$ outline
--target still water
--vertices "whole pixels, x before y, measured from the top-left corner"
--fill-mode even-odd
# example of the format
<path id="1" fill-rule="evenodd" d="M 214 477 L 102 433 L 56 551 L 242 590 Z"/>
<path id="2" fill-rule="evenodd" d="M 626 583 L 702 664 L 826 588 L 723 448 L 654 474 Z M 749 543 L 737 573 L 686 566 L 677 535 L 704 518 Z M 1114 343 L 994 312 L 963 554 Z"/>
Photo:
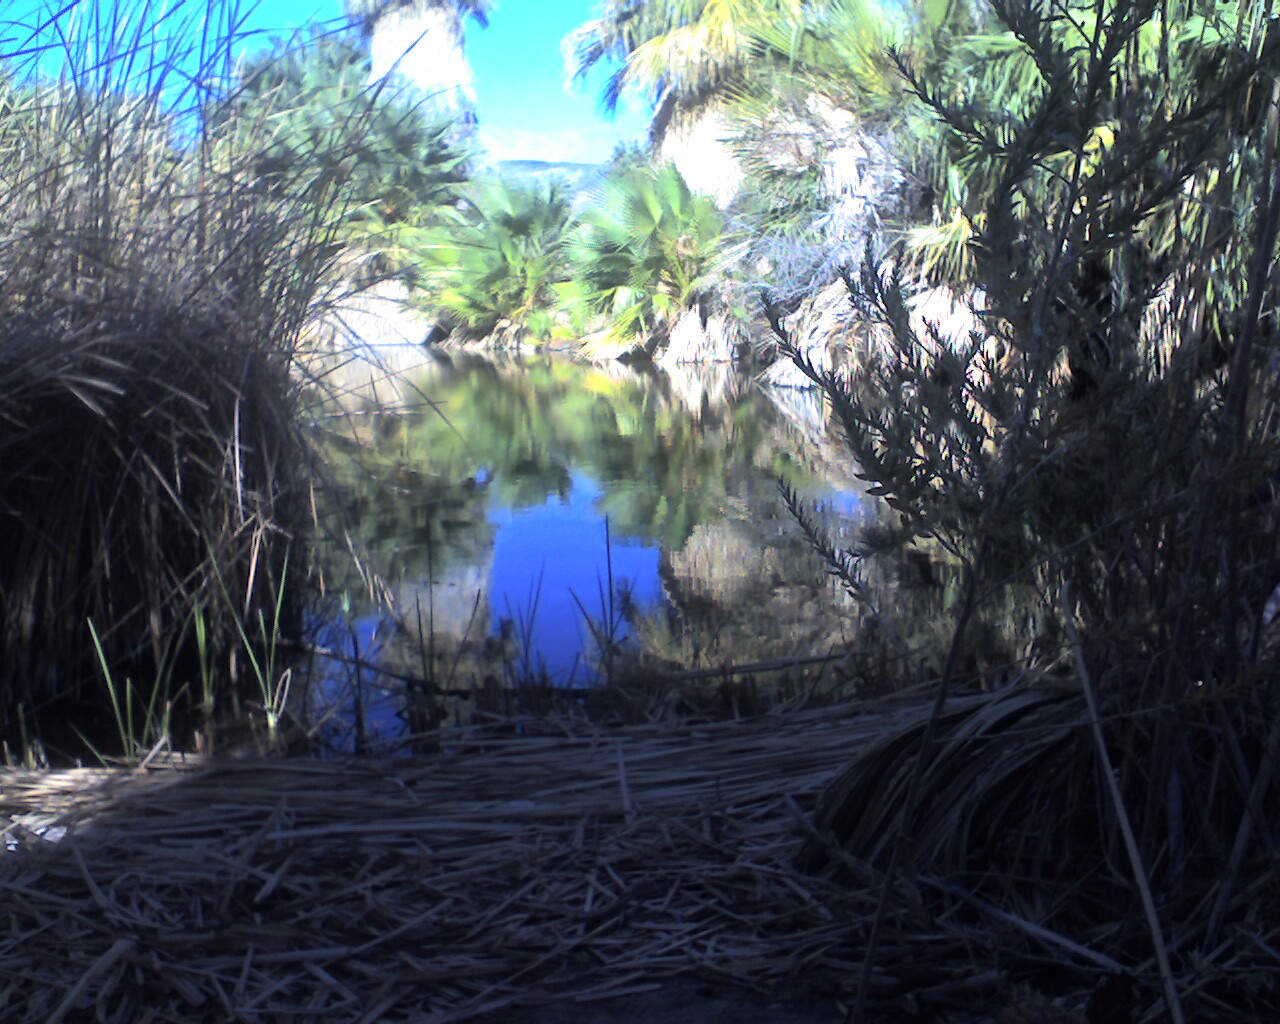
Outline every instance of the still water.
<path id="1" fill-rule="evenodd" d="M 728 368 L 692 373 L 589 365 L 548 357 L 501 361 L 470 355 L 442 355 L 412 379 L 397 410 L 352 416 L 331 444 L 331 460 L 344 504 L 332 511 L 386 587 L 394 608 L 389 615 L 361 601 L 359 579 L 336 557 L 326 585 L 352 611 L 348 626 L 326 626 L 320 643 L 454 687 L 539 680 L 559 686 L 591 685 L 623 655 L 657 666 L 690 668 L 822 652 L 845 640 L 846 598 L 827 576 L 782 501 L 780 479 L 817 506 L 826 529 L 846 538 L 861 517 L 861 495 L 847 458 L 825 432 L 816 396 L 758 389 Z M 400 728 L 394 699 L 363 708 L 361 727 L 386 735 Z"/>

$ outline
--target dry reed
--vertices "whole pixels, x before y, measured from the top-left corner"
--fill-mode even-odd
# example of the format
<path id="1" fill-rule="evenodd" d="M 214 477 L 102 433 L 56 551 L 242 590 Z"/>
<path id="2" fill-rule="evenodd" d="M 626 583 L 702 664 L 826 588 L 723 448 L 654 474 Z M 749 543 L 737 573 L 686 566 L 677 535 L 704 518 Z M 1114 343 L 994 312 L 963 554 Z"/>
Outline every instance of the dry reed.
<path id="1" fill-rule="evenodd" d="M 84 749 L 76 733 L 117 747 L 125 735 L 156 734 L 240 689 L 250 675 L 241 626 L 256 634 L 256 611 L 272 608 L 306 527 L 306 445 L 300 413 L 309 382 L 298 371 L 300 339 L 324 305 L 343 200 L 341 182 L 303 167 L 287 186 L 264 189 L 251 167 L 273 128 L 269 106 L 253 114 L 236 106 L 234 52 L 243 42 L 235 0 L 124 5 L 95 0 L 48 14 L 44 25 L 6 23 L 0 55 L 0 191 L 6 198 L 0 242 L 0 536 L 0 737 L 24 760 Z"/>
<path id="2" fill-rule="evenodd" d="M 815 795 L 855 751 L 886 732 L 919 723 L 926 710 L 916 694 L 901 698 L 686 727 L 668 724 L 604 731 L 576 719 L 547 720 L 536 734 L 518 736 L 480 729 L 445 734 L 442 754 L 425 758 L 325 763 L 298 761 L 193 762 L 183 770 L 11 772 L 2 779 L 0 805 L 13 853 L 0 857 L 0 884 L 10 899 L 0 957 L 0 1014 L 11 1020 L 189 1021 L 199 1019 L 317 1022 L 498 1019 L 515 1006 L 602 999 L 693 975 L 764 990 L 809 988 L 847 996 L 874 903 L 874 885 L 843 886 L 797 870 L 793 863 Z M 1011 967 L 1063 949 L 1008 922 L 978 927 L 958 913 L 933 918 L 922 906 L 896 911 L 872 1002 L 892 1014 L 976 1004 L 1004 988 Z M 986 697 L 957 702 L 972 709 Z"/>

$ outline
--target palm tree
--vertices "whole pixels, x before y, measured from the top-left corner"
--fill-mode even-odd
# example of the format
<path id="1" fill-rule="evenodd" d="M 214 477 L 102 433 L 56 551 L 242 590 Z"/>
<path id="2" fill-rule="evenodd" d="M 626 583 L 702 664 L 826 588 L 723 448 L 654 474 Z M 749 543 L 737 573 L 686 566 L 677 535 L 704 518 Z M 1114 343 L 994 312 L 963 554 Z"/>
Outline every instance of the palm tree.
<path id="1" fill-rule="evenodd" d="M 472 84 L 472 72 L 466 57 L 464 25 L 469 17 L 485 26 L 493 0 L 348 0 L 347 9 L 368 44 L 371 56 L 370 84 L 406 89 L 409 96 L 455 118 L 459 122 L 458 141 L 469 141 L 476 122 L 476 98 Z"/>
<path id="2" fill-rule="evenodd" d="M 370 34 L 375 23 L 380 19 L 398 11 L 416 9 L 420 10 L 433 9 L 451 10 L 460 21 L 468 17 L 474 18 L 483 26 L 487 26 L 489 14 L 493 7 L 493 0 L 345 0 L 344 6 L 348 17 L 360 26 L 365 35 Z"/>
<path id="3" fill-rule="evenodd" d="M 617 341 L 639 342 L 650 347 L 664 338 L 677 317 L 710 301 L 716 272 L 721 269 L 723 220 L 711 199 L 693 192 L 673 165 L 655 169 L 636 168 L 606 180 L 601 204 L 584 211 L 569 245 L 569 262 L 581 301 L 594 312 L 609 318 L 608 336 Z"/>
<path id="4" fill-rule="evenodd" d="M 910 96 L 888 53 L 894 49 L 921 52 L 935 33 L 916 25 L 910 9 L 874 0 L 829 0 L 804 4 L 800 19 L 755 25 L 752 34 L 752 61 L 733 90 L 728 116 L 733 148 L 748 184 L 737 204 L 750 241 L 749 266 L 764 268 L 759 282 L 775 299 L 791 304 L 837 279 L 840 267 L 859 260 L 882 223 L 899 211 L 904 176 L 892 144 L 894 126 Z"/>
<path id="5" fill-rule="evenodd" d="M 562 242 L 571 213 L 567 193 L 558 181 L 522 187 L 495 181 L 474 183 L 466 192 L 462 207 L 441 210 L 430 225 L 401 234 L 418 277 L 417 303 L 452 320 L 462 334 L 471 337 L 488 337 L 499 331 L 528 331 L 541 339 L 550 334 L 556 285 L 563 280 Z"/>
<path id="6" fill-rule="evenodd" d="M 466 177 L 468 152 L 449 140 L 453 125 L 395 97 L 367 86 L 369 59 L 362 41 L 351 33 L 316 31 L 300 44 L 289 42 L 248 60 L 242 68 L 235 109 L 257 133 L 257 172 L 265 187 L 287 187 L 296 180 L 299 167 L 326 174 L 342 184 L 354 219 L 396 225 L 454 199 L 454 189 Z"/>
<path id="7" fill-rule="evenodd" d="M 581 26 L 565 40 L 566 57 L 576 77 L 584 76 L 601 61 L 616 61 L 621 65 L 607 82 L 601 100 L 606 109 L 613 110 L 624 93 L 630 91 L 655 104 L 655 134 L 660 134 L 667 122 L 703 107 L 713 96 L 721 95 L 740 78 L 751 58 L 753 34 L 759 27 L 773 23 L 798 21 L 804 9 L 802 0 L 607 0 L 599 17 Z"/>

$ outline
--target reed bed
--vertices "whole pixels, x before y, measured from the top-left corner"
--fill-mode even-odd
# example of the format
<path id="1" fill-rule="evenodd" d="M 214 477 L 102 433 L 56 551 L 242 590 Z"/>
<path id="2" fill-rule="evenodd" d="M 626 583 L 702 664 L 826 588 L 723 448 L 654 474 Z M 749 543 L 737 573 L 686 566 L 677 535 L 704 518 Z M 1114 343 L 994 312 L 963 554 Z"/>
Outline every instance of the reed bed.
<path id="1" fill-rule="evenodd" d="M 35 11 L 26 22 L 0 21 L 0 190 L 6 206 L 0 233 L 0 555 L 0 731 L 10 760 L 66 759 L 96 746 L 118 751 L 175 729 L 187 741 L 214 704 L 229 706 L 279 682 L 264 677 L 272 637 L 293 624 L 301 586 L 280 600 L 286 578 L 296 580 L 310 524 L 306 404 L 317 383 L 301 370 L 308 325 L 323 315 L 334 282 L 338 227 L 349 199 L 339 174 L 301 158 L 293 173 L 265 179 L 258 165 L 286 111 L 241 103 L 235 54 L 247 44 L 236 0 L 126 4 L 90 0 Z"/>
<path id="2" fill-rule="evenodd" d="M 817 794 L 857 751 L 886 734 L 919 726 L 928 712 L 918 693 L 901 697 L 693 726 L 648 726 L 606 731 L 577 718 L 548 719 L 517 736 L 510 724 L 449 732 L 438 756 L 377 761 L 193 761 L 161 770 L 9 772 L 0 785 L 0 814 L 11 853 L 0 858 L 7 922 L 0 948 L 0 1016 L 14 1021 L 453 1021 L 509 1019 L 515 1008 L 633 996 L 687 974 L 765 991 L 813 989 L 830 995 L 832 1021 L 855 980 L 877 894 L 874 883 L 840 884 L 795 866 Z M 974 1021 L 974 1007 L 1008 1008 L 1011 979 L 1029 965 L 1055 964 L 1082 989 L 1099 964 L 1011 919 L 976 919 L 961 900 L 904 904 L 891 915 L 874 980 L 873 1005 L 897 1018 L 912 1012 Z M 957 712 L 990 700 L 981 694 L 957 699 Z"/>

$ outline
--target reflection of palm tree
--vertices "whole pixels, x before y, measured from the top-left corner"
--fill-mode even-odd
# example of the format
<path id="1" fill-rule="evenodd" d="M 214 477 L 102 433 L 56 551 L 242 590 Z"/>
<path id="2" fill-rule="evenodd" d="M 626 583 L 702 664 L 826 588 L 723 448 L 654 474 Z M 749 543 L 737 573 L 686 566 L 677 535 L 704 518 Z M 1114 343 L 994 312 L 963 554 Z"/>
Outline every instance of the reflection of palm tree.
<path id="1" fill-rule="evenodd" d="M 440 410 L 425 408 L 415 416 L 397 445 L 401 457 L 432 472 L 470 480 L 482 465 L 494 473 L 489 492 L 498 504 L 519 508 L 541 505 L 551 493 L 568 493 L 571 471 L 583 472 L 606 487 L 601 507 L 620 534 L 680 545 L 693 527 L 724 505 L 735 480 L 766 479 L 753 470 L 770 438 L 766 416 L 727 416 L 718 423 L 694 421 L 678 404 L 663 401 L 653 383 L 636 378 L 604 382 L 597 377 L 584 387 L 590 369 L 553 361 L 530 363 L 515 372 L 496 370 L 491 364 L 461 361 L 437 380 L 421 382 Z"/>

